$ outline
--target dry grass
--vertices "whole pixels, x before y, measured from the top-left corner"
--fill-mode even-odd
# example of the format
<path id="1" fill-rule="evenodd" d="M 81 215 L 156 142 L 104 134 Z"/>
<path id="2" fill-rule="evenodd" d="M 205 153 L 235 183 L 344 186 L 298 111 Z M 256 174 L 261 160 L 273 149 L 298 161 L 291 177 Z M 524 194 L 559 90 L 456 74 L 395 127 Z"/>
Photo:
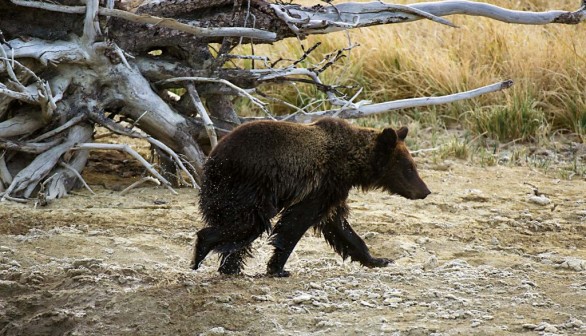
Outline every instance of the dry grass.
<path id="1" fill-rule="evenodd" d="M 586 25 L 572 26 L 551 25 L 547 26 L 527 26 L 507 24 L 476 17 L 452 16 L 451 20 L 462 28 L 455 29 L 424 21 L 370 28 L 324 36 L 312 36 L 301 43 L 308 47 L 319 41 L 322 45 L 307 62 L 318 62 L 324 54 L 348 45 L 348 37 L 362 46 L 352 50 L 346 58 L 324 73 L 324 80 L 330 83 L 363 86 L 364 90 L 360 98 L 380 101 L 422 96 L 443 95 L 474 88 L 509 78 L 515 81 L 515 86 L 505 92 L 489 94 L 476 99 L 431 109 L 426 108 L 393 113 L 406 113 L 415 118 L 448 125 L 456 123 L 477 134 L 484 134 L 498 140 L 530 140 L 553 131 L 577 135 L 582 141 L 586 140 Z M 488 2 L 508 8 L 528 10 L 576 9 L 578 1 L 511 1 L 493 0 Z M 298 105 L 304 105 L 323 97 L 310 86 L 296 85 L 272 90 L 278 97 Z M 280 57 L 295 58 L 303 53 L 296 39 L 290 39 L 272 46 L 256 46 L 255 53 L 269 55 L 273 60 Z M 275 105 L 274 109 L 279 112 L 286 108 Z M 396 1 L 400 3 L 412 3 L 415 1 Z M 304 5 L 318 2 L 303 1 Z"/>

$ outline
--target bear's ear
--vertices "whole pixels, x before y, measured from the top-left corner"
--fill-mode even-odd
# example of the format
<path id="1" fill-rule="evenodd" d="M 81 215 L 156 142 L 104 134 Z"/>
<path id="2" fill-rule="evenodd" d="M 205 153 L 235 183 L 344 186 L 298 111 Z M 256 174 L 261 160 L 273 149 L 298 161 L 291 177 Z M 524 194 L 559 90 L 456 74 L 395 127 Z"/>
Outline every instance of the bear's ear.
<path id="1" fill-rule="evenodd" d="M 408 133 L 408 128 L 406 127 L 402 127 L 397 131 L 397 135 L 401 141 L 404 141 Z"/>
<path id="2" fill-rule="evenodd" d="M 397 134 L 395 130 L 391 128 L 385 128 L 382 132 L 382 133 L 378 135 L 377 140 L 378 145 L 380 145 L 387 150 L 395 147 L 397 140 Z"/>

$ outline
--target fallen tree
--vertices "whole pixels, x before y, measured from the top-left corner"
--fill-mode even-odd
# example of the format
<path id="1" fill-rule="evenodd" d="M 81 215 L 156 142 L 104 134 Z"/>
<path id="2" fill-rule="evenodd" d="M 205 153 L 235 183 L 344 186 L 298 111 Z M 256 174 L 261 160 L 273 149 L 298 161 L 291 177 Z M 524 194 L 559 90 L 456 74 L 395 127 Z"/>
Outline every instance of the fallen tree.
<path id="1" fill-rule="evenodd" d="M 232 104 L 232 96 L 240 96 L 250 100 L 270 119 L 305 122 L 327 115 L 345 118 L 356 118 L 408 107 L 448 103 L 507 88 L 513 83 L 508 80 L 473 90 L 440 97 L 426 97 L 373 104 L 365 101 L 354 102 L 360 90 L 344 95 L 342 88 L 321 81 L 320 74 L 338 60 L 348 48 L 334 51 L 318 64 L 304 68 L 300 65 L 315 48 L 309 48 L 299 60 L 270 62 L 265 56 L 232 54 L 233 49 L 243 43 L 268 43 L 290 37 L 302 38 L 306 36 L 375 25 L 406 22 L 423 19 L 454 27 L 444 16 L 458 14 L 483 16 L 506 22 L 524 24 L 578 24 L 586 18 L 586 0 L 578 11 L 521 12 L 470 1 L 444 1 L 406 5 L 387 4 L 383 2 L 328 4 L 305 7 L 293 4 L 269 3 L 262 0 L 194 0 L 150 2 L 135 8 L 128 2 L 116 3 L 112 0 L 59 0 L 50 3 L 26 0 L 0 0 L 0 194 L 3 200 L 24 200 L 35 197 L 44 201 L 62 196 L 82 181 L 80 174 L 86 165 L 90 150 L 122 150 L 137 158 L 156 179 L 171 190 L 173 185 L 197 186 L 207 151 L 224 135 L 239 124 L 254 119 L 239 116 Z M 309 113 L 304 107 L 293 107 L 297 112 L 284 116 L 273 116 L 267 108 L 267 97 L 254 90 L 261 83 L 308 82 L 324 92 L 333 109 Z M 94 128 L 99 124 L 114 133 L 145 139 L 152 144 L 168 171 L 161 172 L 127 145 L 107 145 L 94 142 Z M 250 69 L 229 68 L 225 64 L 235 58 L 253 59 L 261 67 Z M 220 44 L 214 56 L 210 50 L 210 43 Z"/>

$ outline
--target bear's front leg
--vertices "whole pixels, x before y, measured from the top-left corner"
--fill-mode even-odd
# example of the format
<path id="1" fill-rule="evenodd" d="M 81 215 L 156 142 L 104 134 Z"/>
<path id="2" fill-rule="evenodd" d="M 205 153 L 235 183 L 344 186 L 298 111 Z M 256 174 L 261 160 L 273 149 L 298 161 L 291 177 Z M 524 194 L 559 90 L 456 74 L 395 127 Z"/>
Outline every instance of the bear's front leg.
<path id="1" fill-rule="evenodd" d="M 267 270 L 268 275 L 279 277 L 288 277 L 291 273 L 283 269 L 285 264 L 296 245 L 306 231 L 311 227 L 319 223 L 323 215 L 321 210 L 323 207 L 318 199 L 312 198 L 308 198 L 284 210 L 280 219 L 275 226 L 271 239 L 271 244 L 275 247 L 273 255 L 268 263 Z"/>
<path id="2" fill-rule="evenodd" d="M 322 223 L 321 230 L 323 235 L 326 240 L 334 249 L 338 253 L 345 259 L 350 256 L 352 261 L 358 261 L 364 266 L 372 268 L 377 267 L 384 267 L 394 262 L 392 259 L 382 258 L 376 258 L 371 255 L 366 244 L 352 228 L 345 217 L 348 211 L 346 205 L 342 204 L 334 210 L 328 221 Z"/>

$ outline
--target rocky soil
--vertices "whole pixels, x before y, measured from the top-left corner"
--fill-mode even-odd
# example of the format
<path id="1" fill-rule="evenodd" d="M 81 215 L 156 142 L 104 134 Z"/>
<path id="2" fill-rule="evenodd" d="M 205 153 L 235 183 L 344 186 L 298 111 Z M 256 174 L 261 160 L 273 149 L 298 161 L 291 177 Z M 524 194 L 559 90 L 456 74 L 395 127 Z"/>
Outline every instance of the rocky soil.
<path id="1" fill-rule="evenodd" d="M 182 188 L 177 196 L 162 188 L 146 185 L 121 196 L 119 190 L 132 182 L 133 177 L 103 175 L 97 162 L 84 176 L 98 195 L 83 190 L 43 207 L 9 202 L 0 204 L 0 335 L 322 335 L 429 335 L 586 334 L 586 182 L 582 179 L 561 180 L 526 167 L 481 167 L 462 162 L 422 163 L 419 171 L 434 193 L 424 201 L 411 201 L 379 192 L 353 192 L 350 201 L 353 226 L 365 239 L 374 255 L 395 258 L 396 264 L 380 269 L 368 269 L 339 258 L 320 237 L 310 232 L 301 240 L 288 264 L 292 278 L 270 278 L 263 275 L 270 252 L 265 236 L 256 245 L 254 258 L 249 261 L 244 276 L 227 277 L 217 274 L 218 258 L 208 258 L 197 273 L 188 269 L 195 233 L 202 225 L 197 208 L 197 192 Z"/>

